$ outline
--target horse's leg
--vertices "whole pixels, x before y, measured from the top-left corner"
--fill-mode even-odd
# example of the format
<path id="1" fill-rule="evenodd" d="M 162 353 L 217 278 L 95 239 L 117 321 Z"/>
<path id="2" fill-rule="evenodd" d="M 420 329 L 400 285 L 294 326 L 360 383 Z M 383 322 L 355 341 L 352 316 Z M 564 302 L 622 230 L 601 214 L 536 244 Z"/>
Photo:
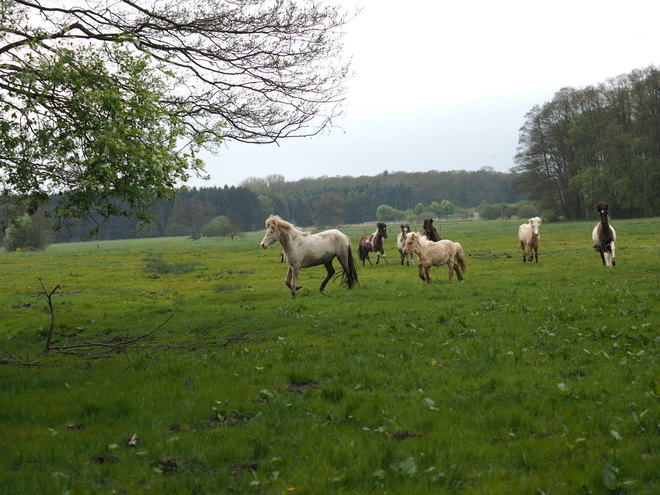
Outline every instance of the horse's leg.
<path id="1" fill-rule="evenodd" d="M 523 262 L 526 262 L 527 247 L 526 246 L 524 243 L 521 243 L 522 252 L 523 258 Z"/>
<path id="2" fill-rule="evenodd" d="M 611 262 L 612 266 L 614 266 L 616 265 L 615 254 L 615 245 L 613 241 L 610 246 L 611 248 Z"/>
<path id="3" fill-rule="evenodd" d="M 454 269 L 455 265 L 454 264 L 453 259 L 450 258 L 447 262 L 447 265 L 449 270 L 448 281 L 451 282 L 453 277 Z"/>
<path id="4" fill-rule="evenodd" d="M 426 279 L 424 273 L 425 271 L 424 266 L 422 262 L 420 262 L 418 266 L 418 273 L 420 278 L 424 281 L 426 281 Z"/>
<path id="5" fill-rule="evenodd" d="M 366 253 L 366 260 L 369 261 L 370 265 L 373 266 L 374 266 L 374 265 L 370 258 L 368 253 Z M 363 267 L 364 265 L 364 260 L 363 262 Z"/>
<path id="6" fill-rule="evenodd" d="M 296 299 L 296 291 L 302 288 L 302 286 L 297 286 L 297 281 L 299 272 L 299 268 L 295 268 L 291 266 L 289 267 L 285 281 L 285 284 L 290 288 L 292 295 L 292 299 Z"/>
<path id="7" fill-rule="evenodd" d="M 534 247 L 534 252 L 535 262 L 538 263 L 538 247 Z"/>
<path id="8" fill-rule="evenodd" d="M 427 284 L 431 284 L 432 280 L 431 275 L 431 264 L 428 264 L 425 268 L 426 282 Z"/>
<path id="9" fill-rule="evenodd" d="M 324 292 L 324 289 L 327 283 L 332 277 L 335 273 L 335 270 L 331 261 L 325 264 L 324 264 L 324 265 L 327 271 L 327 275 L 323 282 L 321 283 L 319 291 L 322 293 Z"/>
<path id="10" fill-rule="evenodd" d="M 386 256 L 385 255 L 384 250 L 381 250 L 381 255 L 385 261 L 387 266 L 388 264 L 389 266 L 389 263 Z"/>
<path id="11" fill-rule="evenodd" d="M 462 281 L 463 279 L 462 275 L 459 268 L 459 264 L 457 263 L 453 263 L 453 269 L 455 272 L 459 281 Z"/>

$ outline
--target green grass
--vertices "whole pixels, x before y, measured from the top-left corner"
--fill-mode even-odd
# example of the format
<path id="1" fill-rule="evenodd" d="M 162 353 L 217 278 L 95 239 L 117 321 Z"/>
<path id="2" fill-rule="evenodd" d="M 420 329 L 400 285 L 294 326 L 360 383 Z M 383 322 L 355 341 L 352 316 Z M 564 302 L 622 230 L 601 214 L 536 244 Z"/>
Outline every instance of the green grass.
<path id="1" fill-rule="evenodd" d="M 296 301 L 283 283 L 286 270 L 277 249 L 259 249 L 262 232 L 234 240 L 168 238 L 52 245 L 46 252 L 0 253 L 0 493 L 389 493 L 550 493 L 657 493 L 660 489 L 657 467 L 660 460 L 659 269 L 658 219 L 617 221 L 617 267 L 607 270 L 590 246 L 592 222 L 542 225 L 539 264 L 524 263 L 517 247 L 517 221 L 442 223 L 441 236 L 460 242 L 469 258 L 464 282 L 447 283 L 447 267 L 434 268 L 430 287 L 418 278 L 416 268 L 399 265 L 394 240 L 399 225 L 392 225 L 385 249 L 391 265 L 359 266 L 360 286 L 350 291 L 331 281 L 322 295 L 317 292 L 326 271 L 322 267 L 302 270 Z M 128 349 L 88 348 L 42 354 L 51 316 L 39 279 L 52 291 L 55 316 L 54 347 L 92 342 L 112 344 L 141 336 L 163 326 Z M 355 246 L 360 236 L 374 229 L 346 229 Z M 136 447 L 125 446 L 134 433 L 139 436 Z M 176 469 L 158 462 L 173 457 Z"/>

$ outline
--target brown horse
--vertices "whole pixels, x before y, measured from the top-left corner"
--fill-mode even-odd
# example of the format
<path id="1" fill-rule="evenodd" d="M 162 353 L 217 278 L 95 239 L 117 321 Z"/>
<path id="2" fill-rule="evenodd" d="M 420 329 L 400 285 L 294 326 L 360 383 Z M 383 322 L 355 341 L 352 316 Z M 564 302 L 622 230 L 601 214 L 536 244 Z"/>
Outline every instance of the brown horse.
<path id="1" fill-rule="evenodd" d="M 424 234 L 429 241 L 437 242 L 443 239 L 433 225 L 433 219 L 431 218 L 429 219 L 425 219 L 423 226 L 424 230 Z"/>
<path id="2" fill-rule="evenodd" d="M 364 236 L 360 239 L 358 250 L 359 259 L 362 261 L 364 266 L 366 259 L 370 262 L 371 266 L 374 266 L 369 257 L 369 253 L 373 252 L 377 254 L 377 260 L 376 264 L 378 264 L 381 256 L 382 256 L 388 266 L 389 264 L 384 252 L 383 244 L 383 240 L 388 237 L 386 229 L 387 227 L 384 222 L 376 222 L 377 230 L 372 234 Z"/>
<path id="3" fill-rule="evenodd" d="M 609 223 L 609 204 L 601 202 L 596 205 L 596 210 L 600 216 L 600 222 L 594 228 L 592 232 L 592 239 L 594 243 L 594 248 L 600 253 L 603 264 L 607 267 L 612 267 L 616 265 L 615 254 L 615 249 L 616 233 L 614 229 Z"/>

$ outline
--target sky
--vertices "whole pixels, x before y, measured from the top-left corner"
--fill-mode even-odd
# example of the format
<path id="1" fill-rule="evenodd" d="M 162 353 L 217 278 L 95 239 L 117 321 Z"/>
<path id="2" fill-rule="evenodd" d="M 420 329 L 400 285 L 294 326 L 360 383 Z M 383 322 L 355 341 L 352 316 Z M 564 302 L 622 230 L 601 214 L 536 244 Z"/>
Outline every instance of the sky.
<path id="1" fill-rule="evenodd" d="M 660 2 L 629 0 L 624 3 L 587 0 L 519 0 L 453 2 L 425 0 L 325 0 L 342 5 L 349 13 L 361 8 L 361 13 L 345 26 L 344 54 L 351 58 L 352 77 L 348 80 L 344 114 L 334 120 L 332 130 L 311 138 L 284 139 L 279 145 L 251 145 L 229 141 L 216 155 L 202 154 L 210 180 L 192 179 L 189 184 L 198 187 L 237 186 L 247 178 L 280 174 L 288 181 L 325 176 L 373 176 L 385 171 L 478 170 L 485 166 L 507 173 L 514 165 L 518 133 L 532 107 L 552 100 L 555 93 L 565 87 L 581 88 L 652 65 L 660 66 L 660 45 L 657 33 Z"/>

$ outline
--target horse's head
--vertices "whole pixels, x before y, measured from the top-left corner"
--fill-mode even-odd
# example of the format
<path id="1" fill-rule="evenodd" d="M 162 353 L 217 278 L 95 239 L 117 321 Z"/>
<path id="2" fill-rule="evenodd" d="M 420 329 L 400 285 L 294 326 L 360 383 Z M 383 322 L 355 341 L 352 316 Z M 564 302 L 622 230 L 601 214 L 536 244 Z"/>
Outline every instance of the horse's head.
<path id="1" fill-rule="evenodd" d="M 433 231 L 434 227 L 433 226 L 433 219 L 431 218 L 429 219 L 425 219 L 423 225 L 423 229 L 427 236 L 427 237 L 432 238 L 432 236 L 430 235 Z"/>
<path id="2" fill-rule="evenodd" d="M 607 213 L 609 212 L 609 204 L 604 202 L 599 202 L 596 206 L 596 211 L 600 214 L 604 212 Z"/>
<path id="3" fill-rule="evenodd" d="M 404 244 L 403 249 L 404 254 L 410 254 L 414 253 L 415 248 L 419 245 L 420 235 L 415 232 L 411 232 L 406 235 Z"/>
<path id="4" fill-rule="evenodd" d="M 383 222 L 377 222 L 376 227 L 377 225 L 377 231 L 380 236 L 385 239 L 388 237 L 386 228 L 387 228 L 386 224 Z"/>
<path id="5" fill-rule="evenodd" d="M 402 224 L 401 227 L 402 233 L 404 237 L 410 232 L 410 228 L 408 224 Z"/>
<path id="6" fill-rule="evenodd" d="M 607 221 L 609 217 L 609 204 L 604 202 L 601 202 L 596 205 L 596 210 L 599 214 L 602 222 L 607 222 Z"/>
<path id="7" fill-rule="evenodd" d="M 260 244 L 262 248 L 267 249 L 272 245 L 280 240 L 280 232 L 282 225 L 283 220 L 279 216 L 275 215 L 271 215 L 265 222 L 266 229 L 266 233 Z"/>
<path id="8" fill-rule="evenodd" d="M 539 227 L 542 222 L 541 218 L 537 217 L 533 217 L 535 218 L 530 218 L 529 222 L 531 226 L 532 231 L 532 235 L 535 237 L 539 237 Z"/>

